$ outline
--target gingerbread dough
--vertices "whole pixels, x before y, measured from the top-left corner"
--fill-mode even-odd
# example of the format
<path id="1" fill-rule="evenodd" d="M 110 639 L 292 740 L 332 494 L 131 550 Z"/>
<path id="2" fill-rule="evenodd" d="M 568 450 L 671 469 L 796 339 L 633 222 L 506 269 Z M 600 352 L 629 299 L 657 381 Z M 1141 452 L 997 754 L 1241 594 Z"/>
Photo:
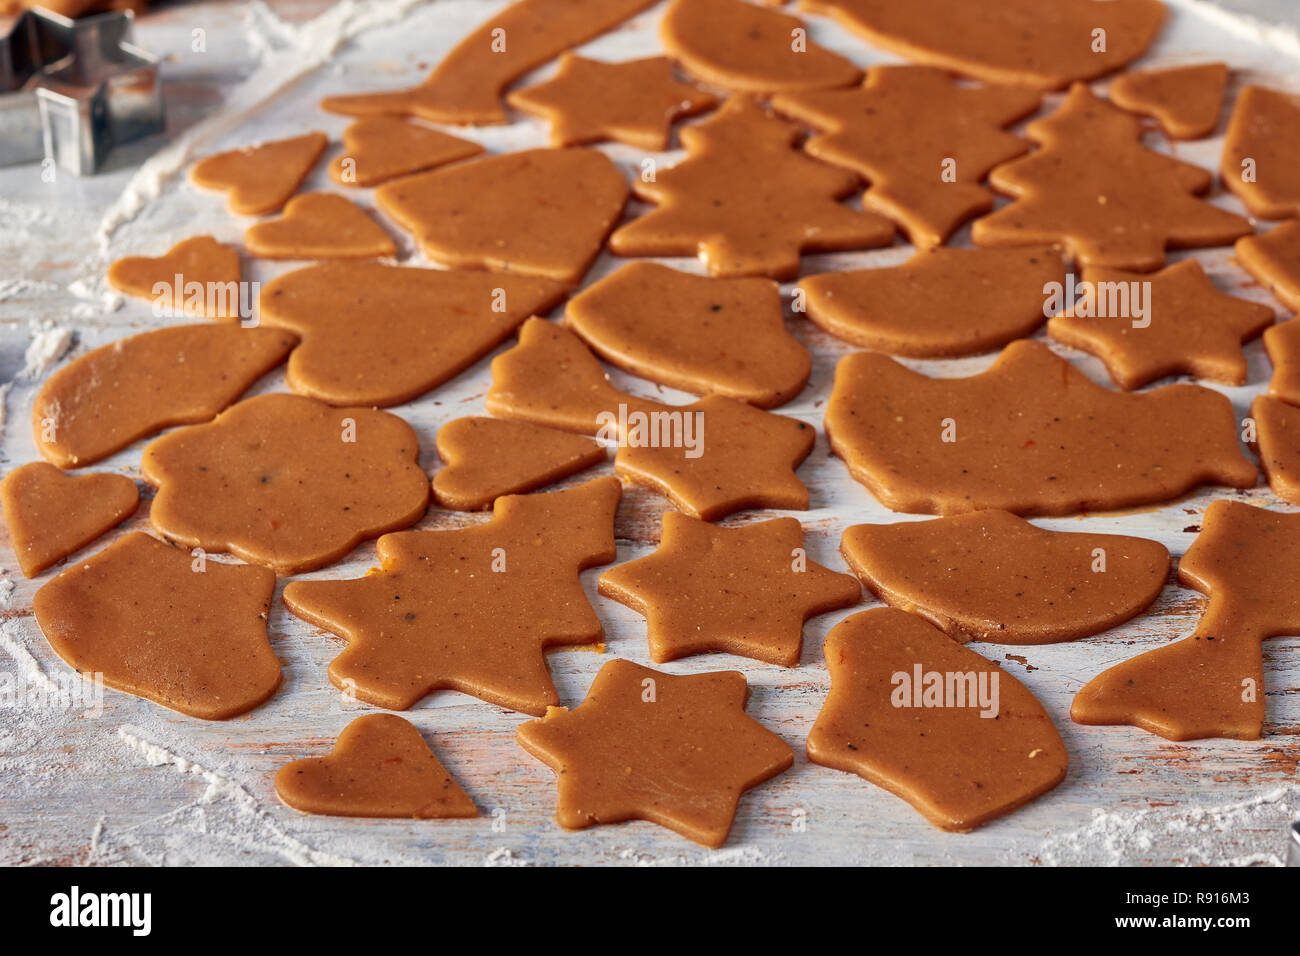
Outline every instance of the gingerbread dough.
<path id="1" fill-rule="evenodd" d="M 805 387 L 811 370 L 811 355 L 785 328 L 780 291 L 776 283 L 762 278 L 717 279 L 694 276 L 654 263 L 636 262 L 622 267 L 576 295 L 566 307 L 565 325 L 578 334 L 597 355 L 619 368 L 655 382 L 697 394 L 720 394 L 767 409 L 790 401 Z"/>
<path id="2" fill-rule="evenodd" d="M 1300 504 L 1300 408 L 1265 395 L 1255 397 L 1251 407 L 1251 415 L 1256 424 L 1257 438 L 1253 444 L 1260 458 L 1260 464 L 1271 488 L 1278 496 L 1294 504 Z"/>
<path id="3" fill-rule="evenodd" d="M 240 258 L 237 251 L 216 241 L 212 236 L 199 236 L 179 242 L 161 257 L 132 256 L 116 260 L 107 271 L 107 282 L 115 289 L 129 295 L 169 304 L 171 311 L 212 319 L 240 319 L 239 308 Z M 199 287 L 204 291 L 202 295 L 193 294 Z M 223 293 L 214 296 L 210 291 Z"/>
<path id="4" fill-rule="evenodd" d="M 267 638 L 267 618 L 276 576 L 264 568 L 219 563 L 170 546 L 144 533 L 125 534 L 102 552 L 73 564 L 37 591 L 32 604 L 36 620 L 54 652 L 70 666 L 83 674 L 102 674 L 104 684 L 196 718 L 221 721 L 246 712 L 270 698 L 280 684 L 281 669 Z"/>
<path id="5" fill-rule="evenodd" d="M 968 378 L 930 379 L 882 355 L 855 352 L 839 362 L 825 424 L 833 451 L 845 460 L 851 474 L 892 510 L 945 515 L 995 507 L 1023 515 L 1056 515 L 1123 508 L 1173 499 L 1204 482 L 1249 489 L 1258 475 L 1237 444 L 1237 426 L 1230 402 L 1223 395 L 1195 385 L 1173 385 L 1139 394 L 1117 393 L 1098 385 L 1037 341 L 1019 340 L 1008 345 L 988 371 Z"/>
<path id="6" fill-rule="evenodd" d="M 1219 62 L 1165 69 L 1137 71 L 1120 75 L 1109 85 L 1108 96 L 1115 104 L 1129 111 L 1155 118 L 1170 137 L 1183 140 L 1199 139 L 1211 135 L 1217 126 L 1228 76 L 1228 66 Z"/>
<path id="7" fill-rule="evenodd" d="M 954 357 L 991 351 L 1018 337 L 1030 336 L 1044 321 L 1044 290 L 1049 283 L 1064 283 L 1065 267 L 1058 253 L 1046 248 L 968 250 L 937 247 L 917 253 L 900 266 L 824 273 L 803 278 L 797 286 L 806 298 L 806 314 L 815 324 L 839 338 L 869 350 L 916 357 Z"/>
<path id="8" fill-rule="evenodd" d="M 393 405 L 409 401 L 455 377 L 504 340 L 532 313 L 547 313 L 562 301 L 566 287 L 550 279 L 472 271 L 397 267 L 374 263 L 327 263 L 287 273 L 267 284 L 260 296 L 262 324 L 290 330 L 302 338 L 288 362 L 286 380 L 292 390 L 336 405 Z"/>
<path id="9" fill-rule="evenodd" d="M 907 801 L 933 825 L 947 831 L 967 832 L 1039 798 L 1064 780 L 1068 766 L 1067 751 L 1049 715 L 1027 687 L 986 659 L 954 642 L 921 618 L 889 607 L 856 613 L 832 628 L 824 648 L 832 689 L 808 737 L 807 750 L 811 762 L 855 774 Z"/>
<path id="10" fill-rule="evenodd" d="M 33 399 L 32 422 L 37 448 L 44 458 L 63 468 L 84 467 L 109 456 L 144 437 L 168 427 L 206 422 L 234 401 L 267 372 L 281 363 L 298 340 L 290 332 L 263 328 L 200 324 L 167 327 L 120 339 L 74 359 L 51 376 Z"/>
<path id="11" fill-rule="evenodd" d="M 887 219 L 839 203 L 857 189 L 856 175 L 808 158 L 794 147 L 800 133 L 796 127 L 772 116 L 747 97 L 734 97 L 714 116 L 682 130 L 680 139 L 690 155 L 675 167 L 657 172 L 652 182 L 640 177 L 633 186 L 637 197 L 658 207 L 618 228 L 610 237 L 609 249 L 619 256 L 663 256 L 698 255 L 714 276 L 766 276 L 786 281 L 798 275 L 800 254 L 871 248 L 890 244 L 895 228 Z"/>
<path id="12" fill-rule="evenodd" d="M 258 223 L 245 231 L 245 246 L 253 255 L 271 259 L 389 258 L 396 256 L 396 244 L 386 231 L 360 207 L 340 195 L 324 192 L 315 192 L 296 196 L 286 204 L 282 218 Z"/>
<path id="13" fill-rule="evenodd" d="M 861 174 L 870 183 L 863 197 L 864 206 L 897 222 L 920 250 L 942 244 L 964 221 L 993 209 L 993 194 L 981 184 L 994 166 L 1028 152 L 1031 143 L 1003 128 L 1039 110 L 1040 94 L 1017 87 L 959 85 L 950 74 L 930 66 L 873 66 L 862 87 L 783 94 L 772 99 L 775 110 L 824 132 L 808 140 L 804 148 L 810 155 Z"/>
<path id="14" fill-rule="evenodd" d="M 1081 689 L 1072 704 L 1071 717 L 1080 724 L 1129 724 L 1174 741 L 1206 738 L 1259 739 L 1265 712 L 1261 641 L 1269 637 L 1300 633 L 1300 514 L 1274 512 L 1233 501 L 1217 500 L 1206 510 L 1202 530 L 1179 564 L 1178 581 L 1209 596 L 1205 613 L 1192 636 L 1139 655 L 1100 674 Z"/>
<path id="15" fill-rule="evenodd" d="M 439 429 L 436 439 L 437 454 L 447 463 L 433 478 L 433 495 L 440 506 L 457 510 L 480 510 L 490 508 L 496 499 L 506 495 L 524 493 L 552 483 L 606 461 L 607 453 L 604 447 L 590 439 L 538 425 L 480 417 L 468 417 L 450 421 Z"/>
<path id="16" fill-rule="evenodd" d="M 622 492 L 618 480 L 607 476 L 564 491 L 499 497 L 490 521 L 453 530 L 384 535 L 377 544 L 381 569 L 357 580 L 290 582 L 282 597 L 290 612 L 345 639 L 349 646 L 328 668 L 335 686 L 353 688 L 360 699 L 388 709 L 407 709 L 435 690 L 452 689 L 513 710 L 540 716 L 560 701 L 546 665 L 546 647 L 595 643 L 604 632 L 579 583 L 578 571 L 616 558 L 613 521 Z"/>
<path id="17" fill-rule="evenodd" d="M 320 103 L 324 110 L 347 115 L 412 115 L 436 122 L 459 124 L 502 124 L 508 121 L 499 101 L 502 91 L 512 82 L 567 49 L 586 42 L 652 5 L 655 0 L 519 0 L 482 24 L 460 42 L 445 56 L 422 85 L 389 92 L 329 96 Z"/>
<path id="18" fill-rule="evenodd" d="M 418 463 L 418 439 L 409 425 L 395 415 L 367 408 L 334 408 L 305 397 L 272 392 L 240 402 L 209 423 L 180 430 L 151 442 L 143 452 L 142 473 L 158 490 L 151 508 L 151 522 L 168 539 L 210 551 L 229 551 L 250 562 L 266 565 L 282 575 L 317 569 L 341 558 L 362 541 L 417 522 L 426 510 L 430 486 Z"/>
<path id="19" fill-rule="evenodd" d="M 976 245 L 992 247 L 1061 242 L 1082 266 L 1152 271 L 1165 265 L 1165 249 L 1225 245 L 1254 230 L 1246 219 L 1196 198 L 1211 187 L 1212 175 L 1203 168 L 1147 149 L 1141 143 L 1141 120 L 1096 97 L 1085 84 L 1076 84 L 1056 112 L 1029 124 L 1025 132 L 1041 146 L 1029 155 L 993 169 L 988 180 L 997 191 L 1013 196 L 1015 201 L 974 222 L 971 236 Z"/>
<path id="20" fill-rule="evenodd" d="M 277 211 L 286 203 L 309 173 L 328 144 L 328 137 L 323 132 L 313 132 L 301 136 L 254 145 L 210 156 L 200 161 L 191 169 L 191 179 L 195 185 L 212 190 L 229 192 L 228 205 L 231 212 L 242 215 L 259 216 Z"/>
<path id="21" fill-rule="evenodd" d="M 345 152 L 331 162 L 329 170 L 332 180 L 340 185 L 371 187 L 397 177 L 438 167 L 477 155 L 483 151 L 483 147 L 477 143 L 464 139 L 396 117 L 375 116 L 356 120 L 345 129 L 342 139 Z"/>
<path id="22" fill-rule="evenodd" d="M 1028 86 L 1039 90 L 1060 89 L 1072 81 L 1091 79 L 1117 69 L 1141 55 L 1151 43 L 1164 18 L 1164 5 L 1156 0 L 1054 0 L 1047 9 L 1043 0 L 934 0 L 800 0 L 801 10 L 830 16 L 872 44 L 914 61 L 960 72 L 986 81 Z"/>
<path id="23" fill-rule="evenodd" d="M 556 771 L 558 787 L 557 822 L 566 829 L 581 829 L 594 825 L 646 819 L 705 846 L 719 848 L 727 839 L 741 794 L 790 768 L 794 755 L 788 744 L 743 712 L 750 691 L 743 673 L 732 671 L 674 676 L 624 660 L 613 660 L 602 667 L 583 702 L 572 710 L 554 709 L 542 720 L 526 722 L 516 732 L 521 747 Z"/>
<path id="24" fill-rule="evenodd" d="M 394 714 L 372 714 L 356 718 L 343 730 L 329 756 L 296 760 L 280 768 L 275 777 L 275 791 L 287 805 L 305 813 L 352 817 L 429 819 L 478 817 L 474 803 L 442 765 L 413 724 Z"/>
<path id="25" fill-rule="evenodd" d="M 560 147 L 616 140 L 649 151 L 667 150 L 670 144 L 672 123 L 716 107 L 717 98 L 695 86 L 677 81 L 668 58 L 656 57 L 612 63 L 590 59 L 567 53 L 560 59 L 558 71 L 550 80 L 509 93 L 506 101 L 514 108 L 546 119 L 550 124 L 550 145 Z"/>
<path id="26" fill-rule="evenodd" d="M 1273 373 L 1268 392 L 1273 397 L 1294 405 L 1300 405 L 1300 323 L 1292 319 L 1269 328 L 1264 334 L 1263 339 L 1266 351 L 1273 366 Z"/>
<path id="27" fill-rule="evenodd" d="M 1234 247 L 1235 259 L 1251 275 L 1265 285 L 1271 294 L 1293 312 L 1300 312 L 1300 222 L 1286 222 L 1259 234 L 1250 235 L 1238 240 Z"/>
<path id="28" fill-rule="evenodd" d="M 1300 172 L 1294 159 L 1300 150 L 1300 97 L 1265 87 L 1248 85 L 1238 93 L 1226 133 L 1221 161 L 1221 174 L 1225 185 L 1240 198 L 1252 215 L 1268 219 L 1293 218 L 1300 214 Z"/>
<path id="29" fill-rule="evenodd" d="M 415 235 L 426 255 L 445 266 L 492 269 L 545 277 L 573 285 L 578 284 L 622 212 L 628 193 L 627 184 L 615 165 L 601 153 L 588 149 L 534 149 L 480 159 L 390 182 L 375 191 L 378 208 Z"/>
<path id="30" fill-rule="evenodd" d="M 746 93 L 768 95 L 776 92 L 846 86 L 857 82 L 863 74 L 851 61 L 809 40 L 805 25 L 797 18 L 741 0 L 671 0 L 660 23 L 659 37 L 666 52 L 701 80 L 720 87 Z"/>
<path id="31" fill-rule="evenodd" d="M 730 653 L 788 667 L 799 665 L 803 624 L 814 616 L 858 603 L 862 590 L 852 577 L 807 560 L 801 526 L 795 518 L 780 518 L 735 528 L 718 527 L 673 511 L 664 514 L 661 543 L 653 554 L 604 571 L 599 580 L 600 593 L 646 616 L 651 660 L 660 663 L 702 653 Z"/>
<path id="32" fill-rule="evenodd" d="M 1136 389 L 1167 375 L 1186 374 L 1230 385 L 1244 385 L 1248 368 L 1241 344 L 1260 335 L 1275 319 L 1273 308 L 1219 292 L 1196 259 L 1187 259 L 1152 275 L 1105 269 L 1084 269 L 1084 299 L 1048 321 L 1048 334 L 1058 341 L 1097 356 L 1105 364 L 1115 385 L 1126 390 Z M 1120 314 L 1112 314 L 1113 292 L 1144 288 L 1144 316 L 1136 318 L 1132 304 Z"/>
<path id="33" fill-rule="evenodd" d="M 30 578 L 90 543 L 131 516 L 137 508 L 139 497 L 135 483 L 124 475 L 98 474 L 72 477 L 47 462 L 32 462 L 10 471 L 0 483 L 0 505 L 3 509 L 12 547 L 24 576 Z"/>
<path id="34" fill-rule="evenodd" d="M 1113 628 L 1142 612 L 1160 594 L 1169 572 L 1169 551 L 1158 542 L 1121 535 L 1057 532 L 1041 529 L 1005 511 L 990 510 L 932 520 L 881 525 L 854 525 L 845 530 L 840 547 L 845 559 L 871 592 L 895 607 L 922 616 L 957 641 L 981 640 L 1000 644 L 1037 645 L 1073 640 Z"/>

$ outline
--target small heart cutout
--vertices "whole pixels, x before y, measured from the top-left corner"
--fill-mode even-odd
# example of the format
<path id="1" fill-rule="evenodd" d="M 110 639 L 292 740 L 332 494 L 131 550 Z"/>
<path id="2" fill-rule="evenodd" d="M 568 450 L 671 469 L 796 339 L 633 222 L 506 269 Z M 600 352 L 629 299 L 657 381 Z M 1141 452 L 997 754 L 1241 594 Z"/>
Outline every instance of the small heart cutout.
<path id="1" fill-rule="evenodd" d="M 208 294 L 238 288 L 241 276 L 239 255 L 236 250 L 220 243 L 213 237 L 204 235 L 184 240 L 159 257 L 130 256 L 113 262 L 107 273 L 108 283 L 120 292 L 153 301 L 169 312 L 214 319 L 238 318 L 239 294 Z M 201 295 L 191 294 L 196 285 L 205 292 Z"/>
<path id="2" fill-rule="evenodd" d="M 245 245 L 253 255 L 276 259 L 379 258 L 396 256 L 396 246 L 392 238 L 358 206 L 339 195 L 316 191 L 296 197 L 288 203 L 281 218 L 253 225 L 245 234 Z"/>
<path id="3" fill-rule="evenodd" d="M 380 116 L 361 119 L 349 125 L 343 135 L 345 154 L 335 158 L 330 167 L 331 178 L 341 185 L 367 187 L 401 176 L 434 168 L 479 154 L 484 150 L 479 144 L 395 117 Z"/>
<path id="4" fill-rule="evenodd" d="M 253 216 L 263 215 L 279 210 L 298 188 L 328 144 L 328 137 L 323 132 L 312 132 L 302 136 L 236 149 L 207 157 L 195 165 L 191 172 L 191 180 L 195 185 L 212 190 L 229 192 L 228 207 L 232 213 Z"/>

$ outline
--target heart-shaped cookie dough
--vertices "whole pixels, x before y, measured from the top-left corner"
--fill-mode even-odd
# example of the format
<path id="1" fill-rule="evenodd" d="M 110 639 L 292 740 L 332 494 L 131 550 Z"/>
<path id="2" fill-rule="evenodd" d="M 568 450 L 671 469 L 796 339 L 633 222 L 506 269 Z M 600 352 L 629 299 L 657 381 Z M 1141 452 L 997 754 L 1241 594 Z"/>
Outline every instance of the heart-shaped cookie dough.
<path id="1" fill-rule="evenodd" d="M 227 192 L 229 211 L 241 215 L 256 216 L 268 214 L 281 208 L 304 180 L 328 144 L 328 137 L 323 132 L 312 132 L 301 136 L 254 145 L 209 156 L 197 163 L 191 171 L 191 181 L 202 188 Z"/>
<path id="2" fill-rule="evenodd" d="M 358 206 L 342 196 L 324 192 L 314 192 L 295 197 L 288 202 L 280 219 L 257 223 L 245 232 L 245 244 L 250 252 L 263 258 L 280 259 L 382 258 L 396 256 L 396 245 L 387 232 Z"/>
<path id="3" fill-rule="evenodd" d="M 132 256 L 119 259 L 110 265 L 106 278 L 113 288 L 132 296 L 152 300 L 164 313 L 191 315 L 212 319 L 240 318 L 240 257 L 236 250 L 220 243 L 211 236 L 199 236 L 184 240 L 159 257 Z"/>
<path id="4" fill-rule="evenodd" d="M 483 147 L 476 143 L 396 117 L 376 116 L 358 120 L 347 127 L 343 135 L 344 154 L 335 158 L 330 165 L 330 175 L 334 182 L 347 186 L 370 187 L 397 177 L 430 169 L 473 156 L 483 151 Z"/>

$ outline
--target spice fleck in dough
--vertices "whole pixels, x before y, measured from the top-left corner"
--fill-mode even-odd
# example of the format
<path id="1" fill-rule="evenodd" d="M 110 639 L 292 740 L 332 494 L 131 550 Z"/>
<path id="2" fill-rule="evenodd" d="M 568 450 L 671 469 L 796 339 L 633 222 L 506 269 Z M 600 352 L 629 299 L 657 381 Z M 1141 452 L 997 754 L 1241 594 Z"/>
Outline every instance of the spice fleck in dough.
<path id="1" fill-rule="evenodd" d="M 276 576 L 264 568 L 216 562 L 166 544 L 144 533 L 127 534 L 102 552 L 70 566 L 36 592 L 33 605 L 36 620 L 53 650 L 71 667 L 84 674 L 103 674 L 104 684 L 196 718 L 221 721 L 241 714 L 266 701 L 280 685 L 281 669 L 267 639 L 267 616 Z"/>
<path id="2" fill-rule="evenodd" d="M 327 111 L 349 115 L 413 115 L 435 122 L 458 124 L 502 124 L 508 121 L 500 102 L 501 93 L 510 83 L 569 48 L 581 44 L 614 27 L 653 4 L 654 0 L 519 0 L 479 26 L 454 47 L 421 85 L 397 91 L 327 96 L 320 105 Z"/>
<path id="3" fill-rule="evenodd" d="M 603 571 L 599 581 L 600 593 L 645 615 L 651 659 L 657 664 L 702 653 L 730 653 L 788 667 L 799 664 L 804 623 L 814 616 L 858 603 L 862 590 L 850 575 L 838 573 L 807 559 L 801 525 L 795 518 L 780 518 L 735 528 L 718 527 L 673 511 L 663 515 L 662 540 L 654 554 Z"/>
<path id="4" fill-rule="evenodd" d="M 786 94 L 773 97 L 773 109 L 824 132 L 809 139 L 804 150 L 818 159 L 855 171 L 870 182 L 863 198 L 864 206 L 897 222 L 920 250 L 942 244 L 964 221 L 993 209 L 993 194 L 981 184 L 994 166 L 1028 152 L 1030 142 L 1003 129 L 1038 110 L 1041 98 L 1037 92 L 1016 87 L 959 85 L 949 73 L 930 67 L 888 65 L 873 67 L 860 87 Z"/>
<path id="5" fill-rule="evenodd" d="M 371 187 L 397 177 L 434 168 L 477 155 L 483 151 L 483 147 L 476 143 L 396 117 L 376 116 L 357 120 L 349 125 L 343 133 L 344 152 L 330 163 L 330 176 L 334 182 L 345 186 Z"/>
<path id="6" fill-rule="evenodd" d="M 77 358 L 53 374 L 37 394 L 32 405 L 32 424 L 38 450 L 44 458 L 63 468 L 85 467 L 165 428 L 208 421 L 240 396 L 262 376 L 281 363 L 298 340 L 292 333 L 276 329 L 242 328 L 233 324 L 174 326 L 145 332 L 112 342 Z"/>
<path id="7" fill-rule="evenodd" d="M 544 719 L 524 723 L 516 733 L 521 747 L 556 771 L 558 788 L 556 821 L 568 830 L 641 819 L 666 827 L 701 845 L 716 848 L 726 842 L 741 794 L 787 770 L 794 761 L 790 746 L 743 711 L 750 691 L 743 673 L 732 671 L 676 676 L 622 660 L 614 660 L 601 667 L 584 701 L 572 710 L 552 709 Z"/>
<path id="8" fill-rule="evenodd" d="M 1242 344 L 1260 335 L 1276 318 L 1272 307 L 1219 292 L 1196 259 L 1187 259 L 1152 275 L 1105 269 L 1084 269 L 1083 299 L 1049 321 L 1048 334 L 1058 341 L 1096 356 L 1105 364 L 1115 385 L 1126 390 L 1137 389 L 1167 375 L 1185 374 L 1230 385 L 1246 384 L 1247 364 Z M 1143 317 L 1136 316 L 1133 305 L 1115 310 L 1112 295 L 1145 287 Z"/>
<path id="9" fill-rule="evenodd" d="M 994 507 L 1023 515 L 1058 515 L 1123 508 L 1172 499 L 1205 482 L 1236 488 L 1253 487 L 1259 475 L 1237 445 L 1237 422 L 1230 402 L 1221 394 L 1199 386 L 1178 384 L 1136 394 L 1115 392 L 1097 384 L 1037 341 L 1019 340 L 1008 345 L 988 371 L 968 378 L 931 379 L 875 353 L 854 353 L 839 361 L 825 423 L 833 451 L 885 506 L 898 511 L 949 515 Z"/>
<path id="10" fill-rule="evenodd" d="M 576 149 L 535 149 L 478 159 L 389 182 L 376 190 L 376 202 L 381 210 L 417 237 L 426 256 L 448 267 L 492 269 L 545 277 L 577 286 L 621 214 L 628 195 L 627 183 L 615 165 L 599 151 Z"/>
<path id="11" fill-rule="evenodd" d="M 387 232 L 362 209 L 342 196 L 324 191 L 296 196 L 287 203 L 281 218 L 257 223 L 245 232 L 245 245 L 251 254 L 264 258 L 285 259 L 379 258 L 396 256 L 396 245 Z"/>
<path id="12" fill-rule="evenodd" d="M 147 299 L 169 312 L 212 319 L 240 319 L 240 256 L 235 249 L 221 244 L 211 236 L 198 236 L 178 242 L 162 257 L 131 256 L 114 261 L 107 272 L 108 283 L 116 290 L 135 297 Z"/>
<path id="13" fill-rule="evenodd" d="M 950 831 L 967 832 L 1041 797 L 1064 780 L 1068 765 L 1067 751 L 1048 713 L 1026 687 L 995 664 L 953 641 L 921 618 L 893 608 L 881 608 L 855 614 L 836 625 L 825 640 L 825 656 L 831 677 L 831 691 L 808 738 L 807 749 L 811 762 L 858 775 L 904 799 L 936 827 Z"/>
<path id="14" fill-rule="evenodd" d="M 671 0 L 660 23 L 660 39 L 666 52 L 697 78 L 714 85 L 744 93 L 760 94 L 851 85 L 861 78 L 862 73 L 851 61 L 809 40 L 804 24 L 797 18 L 741 0 Z"/>
<path id="15" fill-rule="evenodd" d="M 417 522 L 426 510 L 429 484 L 418 464 L 418 439 L 409 425 L 395 415 L 367 408 L 335 408 L 302 396 L 271 393 L 239 402 L 208 424 L 189 427 L 155 440 L 143 450 L 142 473 L 158 489 L 150 511 L 154 526 L 171 540 L 210 551 L 227 551 L 286 575 L 309 571 L 336 561 L 362 541 Z"/>
<path id="16" fill-rule="evenodd" d="M 1260 738 L 1266 709 L 1261 643 L 1265 638 L 1300 633 L 1300 514 L 1274 512 L 1235 501 L 1217 500 L 1206 510 L 1202 530 L 1179 564 L 1178 581 L 1209 596 L 1205 612 L 1192 636 L 1142 654 L 1101 673 L 1081 689 L 1072 703 L 1071 717 L 1079 724 L 1129 724 L 1174 741 L 1216 737 L 1251 740 Z"/>
<path id="17" fill-rule="evenodd" d="M 811 369 L 810 352 L 786 331 L 779 288 L 775 282 L 760 278 L 719 279 L 694 276 L 654 263 L 635 262 L 622 267 L 582 291 L 567 305 L 564 322 L 601 358 L 622 369 L 655 382 L 697 394 L 721 394 L 766 409 L 792 400 L 806 385 Z"/>
<path id="18" fill-rule="evenodd" d="M 1064 283 L 1066 269 L 1058 253 L 1048 248 L 977 250 L 937 247 L 916 253 L 900 266 L 822 273 L 801 279 L 797 287 L 805 293 L 807 317 L 827 332 L 864 349 L 904 356 L 927 357 L 953 357 L 986 352 L 1033 333 L 1044 321 L 1044 289 L 1051 283 Z"/>
<path id="19" fill-rule="evenodd" d="M 1152 271 L 1164 266 L 1166 249 L 1225 245 L 1253 231 L 1248 220 L 1197 198 L 1209 190 L 1214 177 L 1204 168 L 1149 150 L 1141 144 L 1141 120 L 1096 97 L 1086 85 L 1076 84 L 1055 112 L 1028 125 L 1027 135 L 1041 145 L 1038 150 L 994 169 L 988 180 L 997 191 L 1014 197 L 1011 203 L 973 222 L 972 239 L 978 246 L 1014 246 L 1060 242 L 1082 266 Z"/>
<path id="20" fill-rule="evenodd" d="M 1276 226 L 1263 233 L 1247 236 L 1237 241 L 1234 247 L 1235 258 L 1239 265 L 1265 286 L 1272 295 L 1292 312 L 1300 312 L 1300 222 L 1290 221 Z"/>
<path id="21" fill-rule="evenodd" d="M 550 145 L 560 147 L 616 140 L 649 151 L 668 150 L 673 122 L 710 110 L 719 102 L 714 95 L 675 79 L 670 61 L 665 56 L 610 63 L 565 53 L 554 76 L 547 81 L 509 93 L 506 100 L 513 108 L 545 118 L 550 124 Z"/>
<path id="22" fill-rule="evenodd" d="M 1221 172 L 1224 184 L 1240 198 L 1252 215 L 1267 219 L 1293 218 L 1300 214 L 1300 170 L 1295 159 L 1300 150 L 1300 96 L 1264 87 L 1251 85 L 1241 89 L 1237 96 L 1226 133 L 1221 161 Z"/>
<path id="23" fill-rule="evenodd" d="M 800 0 L 800 10 L 831 16 L 872 44 L 917 62 L 941 67 L 991 82 L 1021 85 L 1043 90 L 1062 88 L 1072 81 L 1092 79 L 1119 68 L 1141 55 L 1153 40 L 1165 16 L 1164 5 L 1157 0 L 1052 0 L 1048 11 L 1043 0 L 859 0 Z M 1094 30 L 1104 30 L 1105 46 L 1099 50 Z"/>
<path id="24" fill-rule="evenodd" d="M 353 689 L 361 700 L 390 709 L 405 710 L 436 690 L 453 689 L 510 709 L 538 716 L 560 701 L 547 667 L 545 648 L 558 645 L 591 644 L 601 639 L 603 628 L 586 598 L 577 574 L 585 568 L 615 560 L 613 526 L 622 488 L 617 479 L 606 476 L 568 490 L 498 498 L 491 521 L 452 530 L 386 534 L 376 545 L 382 567 L 361 579 L 334 581 L 292 581 L 282 597 L 291 613 L 347 640 L 348 648 L 330 664 L 329 675 L 336 687 Z"/>
<path id="25" fill-rule="evenodd" d="M 207 157 L 195 165 L 191 171 L 191 180 L 199 187 L 229 193 L 228 203 L 230 211 L 238 215 L 259 216 L 277 211 L 286 203 L 309 173 L 329 142 L 324 132 L 313 132 L 301 136 L 244 147 Z"/>
<path id="26" fill-rule="evenodd" d="M 1108 95 L 1115 104 L 1129 111 L 1154 117 L 1170 137 L 1185 140 L 1197 139 L 1211 135 L 1217 126 L 1228 76 L 1228 66 L 1223 63 L 1208 63 L 1168 69 L 1135 71 L 1118 76 L 1109 86 Z"/>
<path id="27" fill-rule="evenodd" d="M 47 462 L 32 462 L 10 471 L 0 483 L 0 499 L 14 552 L 25 577 L 30 578 L 93 541 L 132 515 L 137 508 L 139 497 L 135 483 L 125 476 L 113 474 L 69 476 Z"/>
<path id="28" fill-rule="evenodd" d="M 990 510 L 952 517 L 882 525 L 857 524 L 846 529 L 840 547 L 847 563 L 874 594 L 891 605 L 921 616 L 958 641 L 980 640 L 998 644 L 1035 645 L 1073 640 L 1113 628 L 1142 612 L 1161 593 L 1169 572 L 1170 552 L 1158 542 L 1122 535 L 1046 531 L 1004 511 Z"/>
<path id="29" fill-rule="evenodd" d="M 474 803 L 443 766 L 412 723 L 394 714 L 371 714 L 354 719 L 339 735 L 336 745 L 328 756 L 296 760 L 282 767 L 275 776 L 275 791 L 286 804 L 304 813 L 352 817 L 425 819 L 478 817 Z"/>
<path id="30" fill-rule="evenodd" d="M 505 495 L 524 493 L 555 482 L 607 460 L 606 448 L 591 439 L 538 425 L 483 417 L 468 417 L 452 420 L 440 428 L 436 437 L 437 452 L 447 465 L 434 475 L 433 495 L 440 506 L 457 510 L 480 510 L 490 508 L 496 499 Z"/>

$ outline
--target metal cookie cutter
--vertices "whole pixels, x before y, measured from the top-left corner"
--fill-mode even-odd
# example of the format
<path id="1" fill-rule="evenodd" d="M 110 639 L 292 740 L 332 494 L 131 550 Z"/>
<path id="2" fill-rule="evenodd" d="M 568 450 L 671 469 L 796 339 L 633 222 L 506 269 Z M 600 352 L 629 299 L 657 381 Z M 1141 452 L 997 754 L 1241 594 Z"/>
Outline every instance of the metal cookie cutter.
<path id="1" fill-rule="evenodd" d="M 157 58 L 130 43 L 133 17 L 129 11 L 104 13 L 75 20 L 38 9 L 26 11 L 13 20 L 7 33 L 0 19 L 0 167 L 50 158 L 61 168 L 80 176 L 95 172 L 113 146 L 125 143 L 164 129 L 164 112 Z"/>

